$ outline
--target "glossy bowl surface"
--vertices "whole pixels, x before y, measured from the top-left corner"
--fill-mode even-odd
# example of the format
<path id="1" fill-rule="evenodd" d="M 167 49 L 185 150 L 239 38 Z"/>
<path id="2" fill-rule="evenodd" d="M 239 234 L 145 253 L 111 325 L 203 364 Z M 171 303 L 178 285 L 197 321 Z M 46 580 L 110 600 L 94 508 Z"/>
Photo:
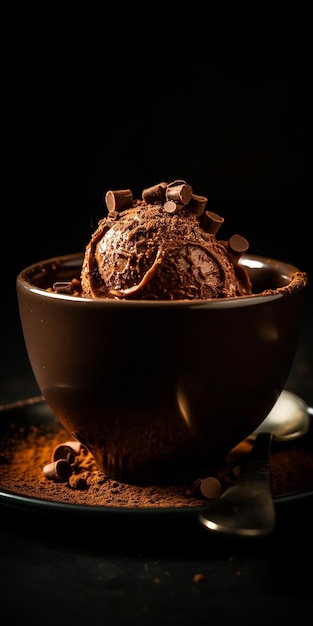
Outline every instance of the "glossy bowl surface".
<path id="1" fill-rule="evenodd" d="M 294 360 L 301 323 L 306 275 L 295 267 L 281 261 L 246 254 L 240 261 L 248 269 L 254 288 L 254 295 L 238 298 L 199 301 L 122 301 L 91 299 L 46 291 L 56 281 L 68 281 L 80 275 L 83 255 L 80 253 L 42 261 L 22 270 L 17 278 L 17 291 L 20 315 L 26 346 L 32 368 L 41 392 L 57 418 L 73 437 L 79 439 L 94 455 L 98 468 L 123 482 L 143 484 L 183 482 L 195 479 L 252 432 L 261 423 L 275 403 L 284 386 Z"/>

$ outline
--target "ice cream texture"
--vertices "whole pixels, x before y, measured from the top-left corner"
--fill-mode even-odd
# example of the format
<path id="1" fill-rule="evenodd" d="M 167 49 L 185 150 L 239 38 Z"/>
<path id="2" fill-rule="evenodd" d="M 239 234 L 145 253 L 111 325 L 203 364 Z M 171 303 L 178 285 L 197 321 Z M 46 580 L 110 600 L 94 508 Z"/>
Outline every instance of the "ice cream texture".
<path id="1" fill-rule="evenodd" d="M 195 195 L 190 185 L 184 180 L 176 180 L 168 184 L 163 182 L 143 190 L 142 199 L 134 200 L 130 189 L 107 191 L 104 198 L 108 214 L 100 221 L 85 250 L 81 276 L 82 296 L 94 298 L 148 300 L 182 300 L 220 298 L 248 295 L 253 291 L 247 271 L 239 264 L 240 257 L 250 247 L 245 237 L 235 234 L 228 241 L 216 240 L 216 233 L 225 220 L 220 215 L 206 209 L 207 197 Z"/>

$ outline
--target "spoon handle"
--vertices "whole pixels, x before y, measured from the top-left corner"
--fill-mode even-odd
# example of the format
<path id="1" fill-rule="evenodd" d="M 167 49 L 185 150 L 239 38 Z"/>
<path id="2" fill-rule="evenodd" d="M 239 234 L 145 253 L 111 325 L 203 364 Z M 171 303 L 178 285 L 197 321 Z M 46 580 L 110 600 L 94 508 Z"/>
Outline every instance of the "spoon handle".
<path id="1" fill-rule="evenodd" d="M 272 432 L 260 432 L 256 437 L 253 447 L 235 482 L 222 495 L 203 511 L 199 515 L 200 523 L 210 530 L 216 532 L 230 535 L 253 536 L 269 534 L 275 527 L 275 510 L 271 490 L 269 465 L 272 436 Z"/>

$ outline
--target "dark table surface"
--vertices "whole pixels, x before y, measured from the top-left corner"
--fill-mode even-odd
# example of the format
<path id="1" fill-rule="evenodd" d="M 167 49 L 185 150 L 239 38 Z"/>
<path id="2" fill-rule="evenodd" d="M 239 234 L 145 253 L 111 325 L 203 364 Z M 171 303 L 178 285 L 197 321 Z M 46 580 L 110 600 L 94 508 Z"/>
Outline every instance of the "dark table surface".
<path id="1" fill-rule="evenodd" d="M 313 596 L 311 575 L 312 553 L 312 496 L 284 501 L 276 505 L 277 521 L 275 531 L 267 537 L 245 538 L 227 538 L 214 535 L 200 526 L 197 517 L 120 515 L 111 519 L 94 513 L 32 510 L 5 500 L 0 503 L 1 603 L 2 622 L 5 626 L 23 623 L 28 619 L 34 624 L 84 623 L 125 624 L 129 623 L 146 624 L 173 623 L 188 624 L 200 618 L 207 623 L 239 623 L 266 624 L 298 621 L 301 625 L 312 624 Z M 17 310 L 12 301 L 7 314 L 7 331 L 2 338 L 0 404 L 38 394 L 25 350 Z M 306 301 L 298 350 L 286 388 L 302 397 L 308 405 L 313 406 L 313 374 L 312 298 L 310 292 Z"/>

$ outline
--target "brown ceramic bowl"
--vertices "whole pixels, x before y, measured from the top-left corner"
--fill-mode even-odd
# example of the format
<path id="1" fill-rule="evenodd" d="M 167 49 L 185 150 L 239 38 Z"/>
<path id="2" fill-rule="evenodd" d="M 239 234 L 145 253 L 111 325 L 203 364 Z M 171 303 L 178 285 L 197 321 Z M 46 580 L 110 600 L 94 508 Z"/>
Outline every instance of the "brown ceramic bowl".
<path id="1" fill-rule="evenodd" d="M 257 256 L 244 255 L 240 262 L 248 269 L 254 288 L 254 295 L 238 298 L 199 301 L 117 301 L 85 298 L 46 291 L 56 281 L 68 281 L 80 275 L 83 255 L 77 254 L 46 260 L 26 268 L 17 276 L 17 291 L 22 328 L 31 365 L 40 389 L 59 422 L 91 451 L 99 468 L 121 482 L 143 484 L 182 482 L 195 479 L 248 435 L 261 423 L 275 403 L 284 386 L 294 360 L 300 328 L 306 280 L 306 275 L 290 264 Z M 256 295 L 265 289 L 269 290 L 263 295 Z"/>

